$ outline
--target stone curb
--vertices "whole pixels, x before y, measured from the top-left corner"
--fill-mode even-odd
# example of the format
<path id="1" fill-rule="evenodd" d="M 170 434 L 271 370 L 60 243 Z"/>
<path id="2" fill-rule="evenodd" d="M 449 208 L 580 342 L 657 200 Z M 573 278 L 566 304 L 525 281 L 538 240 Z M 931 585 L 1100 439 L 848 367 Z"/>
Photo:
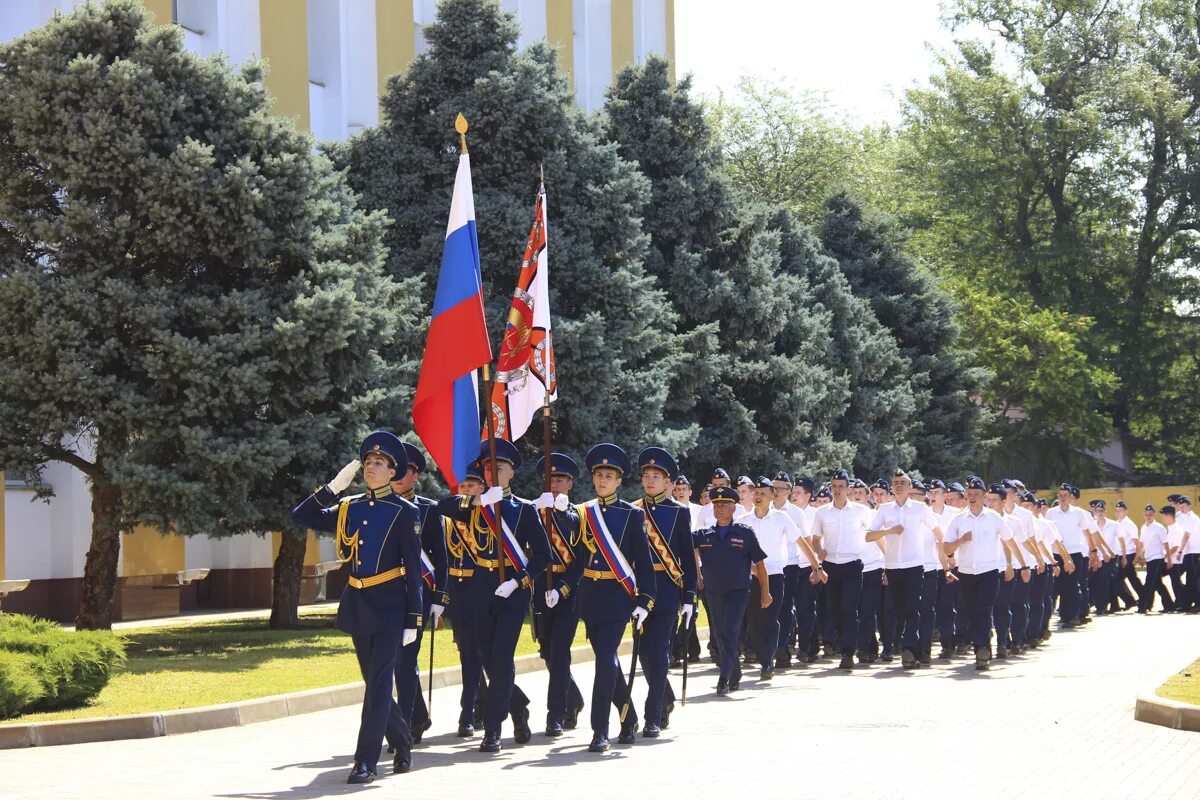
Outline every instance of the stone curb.
<path id="1" fill-rule="evenodd" d="M 0 725 L 0 750 L 39 746 L 48 746 L 157 737 L 249 724 L 361 703 L 364 685 L 361 681 L 346 684 L 217 705 L 144 714 L 37 723 Z M 457 665 L 434 670 L 431 678 L 435 689 L 461 684 L 461 669 Z M 516 673 L 521 674 L 544 670 L 544 664 L 539 656 L 535 653 L 517 657 L 515 661 Z M 589 644 L 572 648 L 572 663 L 583 663 L 595 660 Z M 623 641 L 618 651 L 621 656 L 632 652 L 632 638 Z M 697 628 L 698 635 L 706 635 L 708 628 Z"/>
<path id="2" fill-rule="evenodd" d="M 1157 725 L 1173 729 L 1200 732 L 1200 706 L 1193 705 L 1157 696 L 1154 691 L 1137 695 L 1134 713 L 1134 720 Z"/>

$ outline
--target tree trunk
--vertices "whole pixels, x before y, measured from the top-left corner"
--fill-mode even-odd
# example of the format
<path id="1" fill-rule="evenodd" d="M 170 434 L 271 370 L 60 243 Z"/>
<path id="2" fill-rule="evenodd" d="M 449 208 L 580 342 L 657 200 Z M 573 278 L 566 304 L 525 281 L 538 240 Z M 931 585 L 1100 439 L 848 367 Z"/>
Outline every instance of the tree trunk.
<path id="1" fill-rule="evenodd" d="M 273 576 L 273 598 L 269 627 L 273 629 L 293 629 L 299 627 L 298 610 L 299 598 L 306 546 L 307 533 L 284 530 L 281 535 L 280 550 L 274 563 Z"/>
<path id="2" fill-rule="evenodd" d="M 93 479 L 91 508 L 93 517 L 91 542 L 85 561 L 80 609 L 76 621 L 77 629 L 111 629 L 120 547 L 120 535 L 118 511 L 120 500 L 120 490 L 100 478 Z"/>

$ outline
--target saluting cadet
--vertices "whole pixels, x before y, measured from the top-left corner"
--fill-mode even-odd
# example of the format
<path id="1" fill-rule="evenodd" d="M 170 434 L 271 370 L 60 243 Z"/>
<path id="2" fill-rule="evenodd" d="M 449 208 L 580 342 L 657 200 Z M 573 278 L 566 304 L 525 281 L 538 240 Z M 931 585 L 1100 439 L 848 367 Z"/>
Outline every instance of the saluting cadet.
<path id="1" fill-rule="evenodd" d="M 1064 567 L 1067 574 L 1058 579 L 1060 625 L 1067 628 L 1073 628 L 1090 621 L 1087 612 L 1088 607 L 1086 589 L 1088 585 L 1088 570 L 1098 552 L 1094 544 L 1093 534 L 1095 526 L 1091 516 L 1072 504 L 1078 496 L 1078 489 L 1065 482 L 1060 485 L 1057 495 L 1058 507 L 1049 508 L 1044 517 L 1058 528 L 1064 548 L 1073 564 L 1071 568 Z"/>
<path id="2" fill-rule="evenodd" d="M 823 564 L 828 577 L 825 594 L 829 601 L 829 615 L 823 635 L 825 643 L 837 642 L 842 655 L 839 668 L 849 670 L 853 668 L 855 648 L 859 637 L 858 607 L 863 588 L 863 556 L 869 511 L 861 504 L 850 502 L 848 495 L 851 479 L 848 472 L 843 469 L 835 472 L 830 481 L 831 503 L 818 508 L 814 517 L 812 535 L 820 540 L 825 553 Z"/>
<path id="3" fill-rule="evenodd" d="M 1116 518 L 1120 548 L 1120 558 L 1118 564 L 1112 610 L 1116 610 L 1117 600 L 1122 604 L 1122 610 L 1127 610 L 1136 606 L 1142 590 L 1142 584 L 1134 565 L 1137 547 L 1138 528 L 1129 516 L 1126 500 L 1117 500 L 1114 511 Z"/>
<path id="4" fill-rule="evenodd" d="M 772 505 L 775 489 L 773 482 L 764 476 L 759 476 L 754 491 L 754 509 L 749 513 L 736 519 L 754 530 L 759 546 L 767 556 L 764 563 L 768 583 L 766 593 L 773 598 L 772 604 L 765 607 L 751 606 L 748 610 L 751 639 L 760 667 L 760 680 L 771 680 L 774 675 L 775 655 L 780 643 L 780 632 L 778 604 L 783 598 L 784 570 L 787 563 L 789 545 L 798 547 L 804 552 L 809 563 L 816 565 L 810 579 L 820 583 L 825 577 L 819 559 L 810 546 L 801 529 L 790 516 Z M 756 585 L 759 579 L 756 575 L 751 581 L 750 596 L 762 593 L 762 587 Z"/>
<path id="5" fill-rule="evenodd" d="M 1140 532 L 1138 551 L 1138 558 L 1144 561 L 1146 568 L 1146 574 L 1143 592 L 1139 600 L 1138 614 L 1145 614 L 1152 610 L 1155 593 L 1159 595 L 1163 613 L 1169 611 L 1174 605 L 1163 581 L 1163 577 L 1169 564 L 1168 537 L 1167 527 L 1155 519 L 1155 507 L 1151 504 L 1147 504 L 1143 511 L 1144 524 Z M 1164 519 L 1174 520 L 1174 507 L 1164 506 L 1162 510 Z"/>
<path id="6" fill-rule="evenodd" d="M 689 629 L 695 606 L 697 578 L 697 564 L 693 544 L 689 509 L 668 496 L 678 470 L 674 457 L 662 447 L 646 447 L 637 457 L 644 497 L 633 503 L 644 512 L 650 560 L 654 571 L 654 606 L 641 628 L 640 661 L 646 678 L 647 690 L 642 737 L 656 739 L 668 724 L 675 697 L 667 676 L 675 630 L 681 615 L 685 629 Z"/>
<path id="7" fill-rule="evenodd" d="M 650 555 L 643 510 L 617 497 L 622 480 L 630 473 L 630 459 L 616 444 L 605 443 L 592 446 L 585 458 L 597 496 L 577 508 L 581 518 L 575 555 L 583 564 L 583 577 L 579 589 L 580 615 L 595 656 L 595 675 L 591 703 L 592 740 L 588 752 L 605 752 L 609 747 L 610 704 L 616 705 L 621 713 L 620 744 L 634 744 L 638 720 L 630 696 L 630 688 L 622 677 L 617 652 L 630 618 L 638 632 L 654 609 L 656 580 Z"/>
<path id="8" fill-rule="evenodd" d="M 1181 494 L 1176 507 L 1176 523 L 1184 532 L 1181 548 L 1181 566 L 1186 582 L 1186 593 L 1181 610 L 1191 613 L 1200 613 L 1200 518 L 1192 510 L 1191 498 Z"/>
<path id="9" fill-rule="evenodd" d="M 296 525 L 336 534 L 338 559 L 349 564 L 348 584 L 339 601 L 337 628 L 351 635 L 365 686 L 363 706 L 353 767 L 346 781 L 353 784 L 370 783 L 377 775 L 377 766 L 385 733 L 397 753 L 394 765 L 398 772 L 412 745 L 408 719 L 391 699 L 399 648 L 414 643 L 422 625 L 420 557 L 421 530 L 416 507 L 406 500 L 389 501 L 393 496 L 391 481 L 407 469 L 407 458 L 401 442 L 394 434 L 378 430 L 365 438 L 359 448 L 359 459 L 348 463 L 327 486 L 321 487 L 292 510 L 291 516 Z M 361 464 L 367 492 L 339 500 L 337 496 L 349 486 Z"/>
<path id="10" fill-rule="evenodd" d="M 945 548 L 956 553 L 965 609 L 970 620 L 977 670 L 989 669 L 991 658 L 991 630 L 993 626 L 993 608 L 999 591 L 1001 570 L 1006 580 L 1011 581 L 1015 575 L 1010 561 L 1013 532 L 997 512 L 984 506 L 985 484 L 980 478 L 971 475 L 964 483 L 968 505 L 966 511 L 951 520 L 945 535 Z M 993 501 L 998 507 L 1005 492 L 1001 486 L 993 497 Z"/>
<path id="11" fill-rule="evenodd" d="M 476 609 L 476 643 L 489 684 L 483 718 L 484 735 L 479 752 L 495 753 L 501 750 L 501 727 L 505 717 L 512 714 L 515 740 L 520 745 L 530 741 L 528 700 L 523 692 L 514 691 L 515 670 L 514 653 L 530 602 L 532 577 L 544 571 L 550 561 L 548 537 L 532 503 L 513 496 L 508 484 L 521 464 L 521 455 L 513 443 L 499 439 L 495 440 L 496 476 L 491 474 L 489 441 L 482 442 L 480 460 L 484 477 L 493 486 L 478 497 L 453 496 L 438 503 L 441 514 L 469 524 L 465 542 L 476 564 L 473 576 L 464 580 L 464 600 Z M 499 581 L 500 559 L 504 558 L 505 580 Z"/>
<path id="12" fill-rule="evenodd" d="M 941 538 L 939 521 L 927 505 L 909 499 L 913 484 L 909 475 L 901 469 L 896 469 L 890 488 L 896 500 L 884 504 L 877 510 L 866 534 L 867 542 L 885 541 L 884 559 L 888 591 L 892 597 L 901 639 L 901 666 L 913 670 L 919 666 L 920 640 L 920 608 L 926 552 L 933 537 Z M 950 574 L 944 555 L 940 559 L 944 573 Z"/>
<path id="13" fill-rule="evenodd" d="M 474 735 L 476 727 L 482 727 L 482 715 L 486 702 L 486 685 L 483 678 L 482 656 L 476 646 L 478 615 L 487 613 L 486 607 L 480 609 L 468 602 L 471 596 L 466 581 L 474 577 L 476 566 L 471 550 L 466 543 L 471 535 L 471 524 L 442 516 L 442 521 L 447 550 L 448 572 L 447 592 L 449 599 L 447 614 L 452 624 L 453 639 L 459 654 L 462 685 L 457 737 L 468 738 Z M 472 497 L 479 495 L 486 489 L 480 463 L 476 461 L 469 464 L 457 489 L 461 496 Z"/>
<path id="14" fill-rule="evenodd" d="M 437 627 L 449 601 L 446 591 L 447 581 L 447 551 L 442 519 L 436 508 L 436 501 L 415 494 L 417 482 L 426 465 L 424 455 L 417 447 L 407 442 L 402 442 L 408 461 L 407 470 L 392 481 L 393 499 L 399 497 L 416 505 L 421 529 L 422 614 L 431 627 Z M 409 719 L 413 743 L 420 743 L 423 734 L 431 725 L 427 708 L 419 686 L 419 653 L 424 629 L 418 629 L 416 642 L 401 648 L 396 665 L 396 694 L 401 713 Z M 407 772 L 411 763 L 402 763 L 398 771 Z"/>
<path id="15" fill-rule="evenodd" d="M 772 602 L 764 561 L 766 555 L 759 545 L 753 529 L 743 523 L 733 521 L 738 493 L 729 487 L 715 487 L 709 492 L 716 519 L 715 525 L 695 534 L 695 544 L 700 556 L 702 574 L 709 600 L 709 622 L 716 642 L 719 671 L 717 694 L 723 696 L 740 688 L 739 641 L 740 627 L 750 595 L 747 577 L 752 567 L 759 585 L 758 606 L 766 609 Z"/>
<path id="16" fill-rule="evenodd" d="M 534 505 L 546 516 L 543 526 L 549 536 L 551 561 L 548 571 L 535 576 L 533 597 L 538 627 L 539 654 L 546 663 L 549 674 L 545 736 L 555 738 L 576 727 L 578 716 L 584 705 L 582 695 L 571 674 L 571 651 L 579 620 L 577 593 L 583 565 L 574 555 L 572 541 L 579 535 L 579 514 L 569 501 L 569 493 L 579 475 L 578 465 L 564 453 L 552 453 L 549 468 L 550 491 L 542 494 Z M 544 477 L 547 467 L 544 456 L 536 464 L 537 473 Z"/>

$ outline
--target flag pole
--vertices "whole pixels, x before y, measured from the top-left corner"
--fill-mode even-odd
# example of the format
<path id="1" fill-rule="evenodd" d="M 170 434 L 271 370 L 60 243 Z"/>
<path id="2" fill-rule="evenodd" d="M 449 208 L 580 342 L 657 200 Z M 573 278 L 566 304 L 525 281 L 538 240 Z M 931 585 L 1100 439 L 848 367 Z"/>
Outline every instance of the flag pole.
<path id="1" fill-rule="evenodd" d="M 491 400 L 493 381 L 489 362 L 481 367 L 484 386 L 484 403 L 483 408 L 487 425 L 489 445 L 490 472 L 493 483 L 498 486 L 496 451 L 491 410 Z M 498 529 L 500 508 L 493 506 L 493 514 L 498 522 L 491 529 L 497 545 L 498 577 L 500 584 L 507 580 L 504 562 L 504 549 L 501 535 Z M 468 121 L 460 111 L 455 120 L 455 130 L 460 136 L 460 146 L 462 155 L 468 153 L 466 134 L 469 128 Z"/>
<path id="2" fill-rule="evenodd" d="M 549 386 L 545 386 L 543 413 L 544 469 L 544 492 L 551 491 L 552 431 L 551 416 L 551 400 Z M 553 575 L 552 566 L 553 558 L 546 568 L 546 580 L 547 590 L 553 589 Z M 544 509 L 544 524 L 548 533 L 554 523 L 551 509 Z M 539 162 L 539 198 L 545 192 L 544 183 L 544 164 Z"/>

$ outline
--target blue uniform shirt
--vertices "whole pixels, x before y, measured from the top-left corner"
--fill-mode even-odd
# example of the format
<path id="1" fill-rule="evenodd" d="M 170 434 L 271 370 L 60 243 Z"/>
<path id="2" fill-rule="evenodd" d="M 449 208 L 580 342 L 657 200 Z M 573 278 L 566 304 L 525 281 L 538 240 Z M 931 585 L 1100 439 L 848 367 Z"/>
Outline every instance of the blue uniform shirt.
<path id="1" fill-rule="evenodd" d="M 695 532 L 694 541 L 700 554 L 705 590 L 712 592 L 725 592 L 749 589 L 751 565 L 767 558 L 759 544 L 755 532 L 748 526 L 734 521 L 730 526 L 715 526 Z"/>

